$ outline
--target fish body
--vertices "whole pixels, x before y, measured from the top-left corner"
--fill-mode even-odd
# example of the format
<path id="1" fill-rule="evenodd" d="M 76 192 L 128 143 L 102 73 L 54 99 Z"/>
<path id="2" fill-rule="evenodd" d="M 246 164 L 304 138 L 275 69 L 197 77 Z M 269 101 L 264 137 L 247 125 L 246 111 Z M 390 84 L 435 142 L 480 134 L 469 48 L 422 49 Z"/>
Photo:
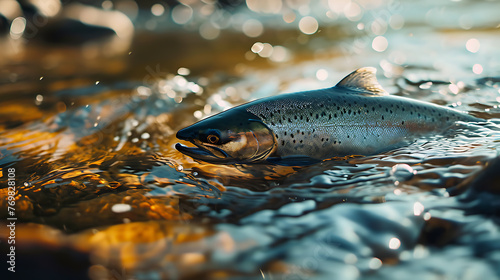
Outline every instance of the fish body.
<path id="1" fill-rule="evenodd" d="M 431 132 L 441 133 L 458 121 L 479 121 L 480 119 L 450 108 L 403 97 L 388 95 L 377 82 L 374 68 L 367 67 L 354 71 L 335 86 L 330 88 L 286 94 L 261 99 L 238 106 L 201 121 L 178 132 L 177 137 L 191 142 L 198 146 L 198 150 L 180 145 L 176 146 L 179 151 L 196 158 L 211 162 L 228 163 L 246 163 L 266 160 L 277 164 L 294 165 L 310 164 L 325 159 L 349 155 L 370 155 L 397 147 Z M 215 142 L 209 143 L 216 138 L 225 144 L 234 141 L 232 146 L 224 147 Z M 201 154 L 208 151 L 206 143 L 220 154 Z M 246 153 L 233 153 L 246 148 Z M 212 139 L 206 138 L 211 135 L 215 135 Z"/>

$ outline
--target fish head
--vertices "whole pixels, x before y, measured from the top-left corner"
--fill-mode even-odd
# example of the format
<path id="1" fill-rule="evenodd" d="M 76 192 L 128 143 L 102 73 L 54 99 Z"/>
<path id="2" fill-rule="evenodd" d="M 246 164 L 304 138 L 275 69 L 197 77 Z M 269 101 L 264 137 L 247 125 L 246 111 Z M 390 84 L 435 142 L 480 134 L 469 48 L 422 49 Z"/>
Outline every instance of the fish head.
<path id="1" fill-rule="evenodd" d="M 233 108 L 198 122 L 177 132 L 176 136 L 178 139 L 188 141 L 197 147 L 188 147 L 179 143 L 175 146 L 178 151 L 195 159 L 211 163 L 223 164 L 246 163 L 258 162 L 266 159 L 276 148 L 276 137 L 272 130 L 259 118 L 253 114 L 239 108 Z"/>

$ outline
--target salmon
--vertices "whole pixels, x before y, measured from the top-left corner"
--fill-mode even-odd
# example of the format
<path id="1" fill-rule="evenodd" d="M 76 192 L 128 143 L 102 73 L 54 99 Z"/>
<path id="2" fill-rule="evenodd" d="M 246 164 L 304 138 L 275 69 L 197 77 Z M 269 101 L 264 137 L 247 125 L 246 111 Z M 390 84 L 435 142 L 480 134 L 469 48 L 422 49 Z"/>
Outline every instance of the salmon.
<path id="1" fill-rule="evenodd" d="M 376 70 L 371 67 L 365 67 L 352 72 L 333 87 L 324 89 L 292 93 L 259 99 L 230 109 L 205 119 L 178 131 L 177 138 L 193 143 L 196 147 L 188 147 L 179 143 L 175 145 L 177 150 L 195 159 L 213 163 L 226 164 L 267 162 L 284 165 L 303 165 L 312 164 L 326 159 L 351 155 L 371 155 L 399 147 L 431 133 L 442 133 L 453 126 L 456 121 L 477 122 L 482 120 L 465 113 L 454 109 L 403 97 L 390 95 L 381 87 L 375 76 Z"/>

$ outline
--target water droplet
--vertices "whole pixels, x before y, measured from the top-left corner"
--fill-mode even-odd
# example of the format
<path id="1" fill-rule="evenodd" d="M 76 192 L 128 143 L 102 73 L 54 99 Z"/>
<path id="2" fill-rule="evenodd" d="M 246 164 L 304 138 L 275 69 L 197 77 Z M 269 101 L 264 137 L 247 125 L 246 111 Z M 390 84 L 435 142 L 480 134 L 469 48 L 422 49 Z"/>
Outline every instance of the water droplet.
<path id="1" fill-rule="evenodd" d="M 392 168 L 390 172 L 390 176 L 394 177 L 395 182 L 396 181 L 405 181 L 410 179 L 416 174 L 416 170 L 415 172 L 412 167 L 406 164 L 397 164 L 392 167 Z"/>
<path id="2" fill-rule="evenodd" d="M 271 56 L 273 52 L 273 47 L 272 45 L 268 43 L 264 43 L 263 46 L 262 50 L 258 53 L 260 57 L 267 58 Z"/>
<path id="3" fill-rule="evenodd" d="M 309 35 L 316 33 L 316 30 L 317 32 L 319 26 L 318 22 L 315 18 L 310 16 L 305 16 L 307 17 L 303 17 L 299 22 L 299 28 L 302 33 Z"/>
<path id="4" fill-rule="evenodd" d="M 458 86 L 454 84 L 450 84 L 449 87 L 450 91 L 454 94 L 458 94 L 459 90 L 459 87 Z"/>
<path id="5" fill-rule="evenodd" d="M 428 212 L 426 212 L 423 217 L 425 221 L 427 221 L 431 218 L 431 214 Z"/>
<path id="6" fill-rule="evenodd" d="M 214 26 L 212 22 L 206 22 L 201 25 L 199 30 L 200 34 L 204 39 L 211 40 L 215 39 L 219 36 L 220 32 L 220 29 L 215 26 Z"/>
<path id="7" fill-rule="evenodd" d="M 128 204 L 116 204 L 111 207 L 111 210 L 116 213 L 122 213 L 130 211 L 133 208 Z"/>
<path id="8" fill-rule="evenodd" d="M 417 201 L 417 202 L 414 203 L 414 207 L 413 208 L 415 217 L 416 216 L 420 216 L 423 212 L 425 209 L 425 208 L 421 203 Z"/>
<path id="9" fill-rule="evenodd" d="M 158 3 L 156 4 L 154 4 L 151 8 L 151 13 L 156 16 L 162 16 L 165 11 L 165 9 L 163 5 Z"/>
<path id="10" fill-rule="evenodd" d="M 473 71 L 473 73 L 477 74 L 481 74 L 483 72 L 483 68 L 481 64 L 474 64 L 472 69 Z"/>
<path id="11" fill-rule="evenodd" d="M 182 25 L 188 22 L 191 18 L 193 14 L 193 11 L 191 7 L 181 4 L 176 6 L 175 6 L 172 11 L 172 20 L 176 23 Z"/>
<path id="12" fill-rule="evenodd" d="M 264 47 L 263 43 L 259 42 L 257 42 L 253 44 L 251 48 L 251 51 L 255 53 L 260 53 L 258 52 L 262 51 L 263 47 Z"/>
<path id="13" fill-rule="evenodd" d="M 178 74 L 184 76 L 186 76 L 190 74 L 190 70 L 189 69 L 184 67 L 180 67 L 177 71 Z"/>
<path id="14" fill-rule="evenodd" d="M 290 56 L 290 51 L 286 48 L 282 46 L 274 46 L 273 49 L 272 55 L 268 58 L 272 61 L 277 62 L 284 62 L 289 60 L 291 55 Z"/>
<path id="15" fill-rule="evenodd" d="M 316 77 L 318 80 L 323 81 L 327 79 L 328 78 L 328 74 L 327 70 L 323 69 L 319 69 L 316 73 Z"/>
<path id="16" fill-rule="evenodd" d="M 23 34 L 25 30 L 26 26 L 26 19 L 23 17 L 17 17 L 12 21 L 10 31 L 10 35 L 12 39 L 19 39 Z"/>
<path id="17" fill-rule="evenodd" d="M 200 110 L 198 110 L 193 113 L 193 114 L 195 118 L 200 119 L 202 118 L 203 114 Z"/>
<path id="18" fill-rule="evenodd" d="M 369 262 L 369 268 L 373 270 L 379 269 L 382 265 L 382 261 L 380 259 L 376 258 L 372 258 Z"/>
<path id="19" fill-rule="evenodd" d="M 101 5 L 104 10 L 109 10 L 113 8 L 113 4 L 112 1 L 108 0 L 104 0 L 106 1 L 103 1 Z"/>
<path id="20" fill-rule="evenodd" d="M 480 48 L 480 43 L 477 39 L 473 38 L 470 38 L 466 43 L 466 48 L 469 52 L 474 53 L 478 52 Z"/>
<path id="21" fill-rule="evenodd" d="M 245 35 L 249 37 L 257 37 L 261 35 L 263 33 L 264 29 L 264 28 L 261 22 L 255 19 L 250 19 L 246 21 L 245 22 L 242 27 L 242 30 Z"/>
<path id="22" fill-rule="evenodd" d="M 372 42 L 372 47 L 375 51 L 380 52 L 382 52 L 386 50 L 388 46 L 388 42 L 386 38 L 383 36 L 378 36 L 374 38 Z"/>
<path id="23" fill-rule="evenodd" d="M 397 238 L 393 237 L 395 238 L 391 238 L 389 242 L 389 248 L 395 250 L 399 248 L 401 244 L 401 241 Z"/>

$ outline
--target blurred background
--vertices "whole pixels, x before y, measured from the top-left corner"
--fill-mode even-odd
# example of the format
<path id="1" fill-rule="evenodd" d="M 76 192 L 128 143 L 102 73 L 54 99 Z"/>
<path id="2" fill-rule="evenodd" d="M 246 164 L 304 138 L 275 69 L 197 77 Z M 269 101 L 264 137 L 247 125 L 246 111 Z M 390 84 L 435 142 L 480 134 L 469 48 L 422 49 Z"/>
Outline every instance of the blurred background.
<path id="1" fill-rule="evenodd" d="M 5 279 L 274 279 L 500 279 L 498 180 L 494 159 L 499 155 L 500 77 L 500 36 L 499 2 L 495 0 L 181 0 L 0 0 L 0 169 L 16 168 L 16 249 L 18 270 L 15 275 L 2 268 Z M 363 66 L 376 66 L 379 81 L 389 93 L 456 108 L 490 121 L 484 124 L 457 124 L 456 131 L 418 141 L 406 147 L 380 155 L 331 161 L 304 168 L 269 166 L 220 166 L 197 162 L 175 151 L 176 131 L 196 121 L 236 105 L 275 94 L 333 86 L 349 72 Z M 7 218 L 7 177 L 0 178 L 0 217 Z M 2 221 L 0 228 L 0 252 L 7 252 L 10 233 Z"/>

